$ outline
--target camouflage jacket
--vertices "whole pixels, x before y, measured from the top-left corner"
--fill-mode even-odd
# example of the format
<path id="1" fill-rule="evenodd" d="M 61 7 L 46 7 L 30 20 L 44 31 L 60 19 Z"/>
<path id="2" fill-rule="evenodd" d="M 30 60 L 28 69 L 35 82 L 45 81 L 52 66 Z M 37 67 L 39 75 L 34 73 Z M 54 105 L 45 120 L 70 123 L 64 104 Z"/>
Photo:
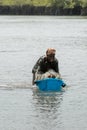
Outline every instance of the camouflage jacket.
<path id="1" fill-rule="evenodd" d="M 53 69 L 55 72 L 59 73 L 58 60 L 55 58 L 53 62 L 50 62 L 48 61 L 46 56 L 41 56 L 43 57 L 40 57 L 34 66 L 32 70 L 32 73 L 37 73 L 35 72 L 40 73 L 44 73 L 48 71 L 49 69 Z"/>

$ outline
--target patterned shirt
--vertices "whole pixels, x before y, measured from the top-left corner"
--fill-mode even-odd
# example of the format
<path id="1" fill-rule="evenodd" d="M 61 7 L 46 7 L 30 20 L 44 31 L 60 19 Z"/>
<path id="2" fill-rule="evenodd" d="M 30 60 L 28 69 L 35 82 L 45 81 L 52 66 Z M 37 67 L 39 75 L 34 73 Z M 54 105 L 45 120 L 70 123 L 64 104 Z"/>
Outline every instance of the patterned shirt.
<path id="1" fill-rule="evenodd" d="M 35 72 L 40 73 L 44 73 L 51 69 L 52 69 L 56 72 L 59 73 L 58 61 L 55 57 L 54 60 L 55 61 L 49 62 L 46 56 L 41 56 L 43 57 L 40 57 L 34 66 L 32 70 L 32 73 L 37 73 Z"/>

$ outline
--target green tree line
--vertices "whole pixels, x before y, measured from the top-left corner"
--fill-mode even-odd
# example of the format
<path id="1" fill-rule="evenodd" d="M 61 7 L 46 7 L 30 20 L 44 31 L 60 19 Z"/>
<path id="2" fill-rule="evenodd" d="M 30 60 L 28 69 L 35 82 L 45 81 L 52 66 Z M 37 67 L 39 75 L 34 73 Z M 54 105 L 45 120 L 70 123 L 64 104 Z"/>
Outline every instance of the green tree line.
<path id="1" fill-rule="evenodd" d="M 67 8 L 74 8 L 76 6 L 80 6 L 84 8 L 85 7 L 87 7 L 87 0 L 0 0 L 0 5 L 4 5 L 3 6 L 7 5 L 12 6 L 12 5 L 16 5 L 20 6 L 25 5 L 40 6 L 44 6 L 49 7 L 53 6 Z"/>

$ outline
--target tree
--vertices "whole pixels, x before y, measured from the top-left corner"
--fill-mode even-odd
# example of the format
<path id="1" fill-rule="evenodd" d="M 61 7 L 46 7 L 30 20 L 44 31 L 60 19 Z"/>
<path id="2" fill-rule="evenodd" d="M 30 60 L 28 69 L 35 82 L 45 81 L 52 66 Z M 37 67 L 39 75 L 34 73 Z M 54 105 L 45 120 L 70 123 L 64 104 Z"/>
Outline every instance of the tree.
<path id="1" fill-rule="evenodd" d="M 83 7 L 87 7 L 87 0 L 81 0 L 81 6 Z"/>
<path id="2" fill-rule="evenodd" d="M 51 0 L 51 6 L 62 7 L 64 7 L 64 1 L 66 0 Z"/>
<path id="3" fill-rule="evenodd" d="M 65 0 L 64 4 L 64 8 L 74 8 L 75 4 L 76 3 L 72 0 Z"/>

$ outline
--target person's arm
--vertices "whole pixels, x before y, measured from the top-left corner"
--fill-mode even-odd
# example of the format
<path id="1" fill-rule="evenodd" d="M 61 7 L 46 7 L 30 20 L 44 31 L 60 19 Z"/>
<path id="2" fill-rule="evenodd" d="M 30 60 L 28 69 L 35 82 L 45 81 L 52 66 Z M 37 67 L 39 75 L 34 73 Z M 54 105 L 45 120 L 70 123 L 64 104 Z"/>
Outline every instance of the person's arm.
<path id="1" fill-rule="evenodd" d="M 59 75 L 60 80 L 61 79 L 61 75 L 59 71 L 59 63 L 57 59 L 56 58 L 55 70 Z"/>
<path id="2" fill-rule="evenodd" d="M 35 73 L 33 73 L 32 81 L 32 85 L 36 84 L 35 83 L 34 81 L 35 79 Z"/>
<path id="3" fill-rule="evenodd" d="M 32 73 L 35 73 L 39 71 L 40 66 L 40 62 L 41 58 L 39 58 L 39 59 L 34 66 L 32 70 Z"/>
<path id="4" fill-rule="evenodd" d="M 35 79 L 35 74 L 38 70 L 38 67 L 39 63 L 38 65 L 39 59 L 34 66 L 32 70 L 33 75 L 32 80 L 32 85 L 36 84 L 34 83 Z"/>
<path id="5" fill-rule="evenodd" d="M 35 73 L 37 72 L 38 73 L 40 69 L 41 59 L 40 57 L 39 59 L 34 66 L 32 70 L 33 76 L 32 81 L 32 85 L 34 85 L 35 77 Z"/>

